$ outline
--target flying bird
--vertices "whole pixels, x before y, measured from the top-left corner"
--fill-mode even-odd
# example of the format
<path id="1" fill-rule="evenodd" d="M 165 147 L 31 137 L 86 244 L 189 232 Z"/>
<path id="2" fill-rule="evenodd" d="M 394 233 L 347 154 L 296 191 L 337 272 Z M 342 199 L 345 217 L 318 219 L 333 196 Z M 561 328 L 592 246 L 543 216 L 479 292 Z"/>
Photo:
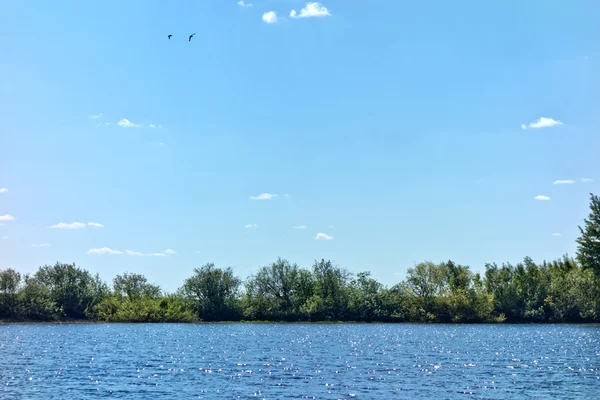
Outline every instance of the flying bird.
<path id="1" fill-rule="evenodd" d="M 189 40 L 188 40 L 190 43 L 193 37 L 196 33 L 194 33 L 189 36 Z"/>
<path id="2" fill-rule="evenodd" d="M 168 37 L 169 41 L 173 35 L 171 34 L 169 34 Z"/>

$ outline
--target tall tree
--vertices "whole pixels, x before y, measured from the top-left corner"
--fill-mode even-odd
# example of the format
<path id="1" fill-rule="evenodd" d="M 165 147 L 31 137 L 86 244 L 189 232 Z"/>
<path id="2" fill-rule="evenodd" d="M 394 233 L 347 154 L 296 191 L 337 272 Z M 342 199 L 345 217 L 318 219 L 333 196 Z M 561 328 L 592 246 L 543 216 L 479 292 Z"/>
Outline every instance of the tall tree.
<path id="1" fill-rule="evenodd" d="M 185 280 L 184 284 L 180 291 L 183 296 L 194 304 L 198 316 L 204 320 L 212 321 L 219 320 L 231 320 L 237 318 L 237 302 L 241 280 L 235 276 L 231 268 L 222 269 L 218 268 L 211 262 L 199 268 L 194 269 L 194 275 Z"/>
<path id="2" fill-rule="evenodd" d="M 134 273 L 124 273 L 124 274 L 116 276 L 113 281 L 114 294 L 118 297 L 126 297 L 132 300 L 143 298 L 158 298 L 161 294 L 161 290 L 159 286 L 149 283 L 146 277 L 140 274 Z"/>
<path id="3" fill-rule="evenodd" d="M 87 271 L 78 267 L 74 264 L 65 264 L 57 263 L 53 266 L 47 265 L 39 268 L 34 277 L 36 281 L 48 288 L 51 294 L 52 299 L 58 307 L 62 308 L 65 317 L 70 318 L 86 318 L 88 312 L 90 312 L 95 304 L 100 301 L 106 291 L 106 285 L 100 279 L 98 275 L 94 276 Z"/>
<path id="4" fill-rule="evenodd" d="M 17 295 L 21 285 L 21 274 L 12 269 L 9 268 L 4 270 L 0 270 L 0 319 L 6 318 L 11 319 L 15 319 L 16 313 Z"/>
<path id="5" fill-rule="evenodd" d="M 297 295 L 299 272 L 300 270 L 297 264 L 290 264 L 287 260 L 279 258 L 277 261 L 268 266 L 262 267 L 256 275 L 250 278 L 246 286 L 246 294 L 248 299 L 260 310 L 260 314 L 267 318 L 287 320 L 292 320 L 296 318 L 295 300 Z"/>
<path id="6" fill-rule="evenodd" d="M 579 228 L 581 235 L 577 240 L 578 246 L 578 251 L 577 256 L 579 261 L 584 268 L 588 268 L 593 270 L 597 276 L 600 276 L 600 197 L 590 194 L 590 213 L 587 219 L 584 220 L 585 223 L 583 228 L 580 226 Z"/>

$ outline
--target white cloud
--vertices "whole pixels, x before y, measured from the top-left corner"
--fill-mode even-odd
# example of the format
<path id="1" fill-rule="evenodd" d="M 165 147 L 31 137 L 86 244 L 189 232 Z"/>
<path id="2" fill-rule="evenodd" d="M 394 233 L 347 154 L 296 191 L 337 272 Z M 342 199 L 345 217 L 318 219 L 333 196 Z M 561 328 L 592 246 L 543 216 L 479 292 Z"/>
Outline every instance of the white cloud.
<path id="1" fill-rule="evenodd" d="M 100 113 L 96 115 L 90 115 L 89 118 L 92 119 L 97 119 L 102 117 L 103 115 L 103 113 Z"/>
<path id="2" fill-rule="evenodd" d="M 315 240 L 333 240 L 333 236 L 330 236 L 326 234 L 322 233 L 317 233 L 316 237 L 315 235 Z"/>
<path id="3" fill-rule="evenodd" d="M 559 233 L 552 233 L 552 236 L 559 237 L 562 235 Z"/>
<path id="4" fill-rule="evenodd" d="M 106 254 L 113 255 L 119 255 L 123 254 L 123 252 L 118 250 L 115 250 L 105 247 L 101 248 L 96 248 L 88 250 L 87 254 L 91 254 L 102 255 Z"/>
<path id="5" fill-rule="evenodd" d="M 129 256 L 145 256 L 145 254 L 140 252 L 128 250 L 125 250 L 125 253 Z"/>
<path id="6" fill-rule="evenodd" d="M 78 222 L 68 223 L 60 222 L 60 223 L 50 226 L 47 228 L 54 229 L 81 229 L 86 227 L 85 223 Z"/>
<path id="7" fill-rule="evenodd" d="M 551 198 L 547 196 L 543 195 L 539 195 L 535 197 L 535 200 L 543 201 L 547 201 L 551 200 Z"/>
<path id="8" fill-rule="evenodd" d="M 307 226 L 303 225 L 298 225 L 300 226 L 294 226 L 294 229 L 307 229 Z"/>
<path id="9" fill-rule="evenodd" d="M 151 128 L 155 128 L 156 126 L 153 124 L 149 124 L 150 129 Z"/>
<path id="10" fill-rule="evenodd" d="M 528 125 L 522 124 L 521 127 L 523 129 L 527 129 L 527 127 L 535 129 L 550 127 L 552 127 L 558 125 L 564 125 L 561 121 L 555 120 L 551 118 L 541 117 L 537 120 L 537 121 L 529 123 Z"/>
<path id="11" fill-rule="evenodd" d="M 273 198 L 278 196 L 277 194 L 263 193 L 256 196 L 250 196 L 250 199 L 253 200 L 268 200 L 273 199 Z"/>
<path id="12" fill-rule="evenodd" d="M 117 124 L 119 127 L 128 128 L 138 128 L 142 126 L 138 124 L 136 124 L 125 118 L 121 118 Z"/>
<path id="13" fill-rule="evenodd" d="M 251 3 L 246 3 L 242 0 L 240 0 L 237 4 L 242 7 L 252 7 L 253 4 Z"/>
<path id="14" fill-rule="evenodd" d="M 138 256 L 159 257 L 165 257 L 168 255 L 173 255 L 177 254 L 176 252 L 170 249 L 168 249 L 163 252 L 155 253 L 144 253 L 136 251 L 129 250 L 125 250 L 125 254 L 129 256 Z"/>
<path id="15" fill-rule="evenodd" d="M 557 180 L 552 183 L 555 185 L 572 184 L 576 183 L 574 182 L 576 181 L 572 180 L 568 179 L 570 180 Z"/>
<path id="16" fill-rule="evenodd" d="M 4 215 L 0 215 L 0 221 L 5 221 L 3 222 L 10 221 L 14 221 L 15 219 L 12 215 L 6 214 Z"/>
<path id="17" fill-rule="evenodd" d="M 245 225 L 245 228 L 256 228 L 259 226 L 256 224 L 249 224 Z"/>
<path id="18" fill-rule="evenodd" d="M 587 178 L 582 178 L 581 181 L 583 183 L 592 183 L 593 181 L 593 179 Z"/>
<path id="19" fill-rule="evenodd" d="M 45 247 L 49 247 L 52 245 L 45 243 L 41 243 L 43 244 L 33 244 L 32 247 L 41 247 L 39 248 Z"/>
<path id="20" fill-rule="evenodd" d="M 301 18 L 320 17 L 331 16 L 331 15 L 327 8 L 323 4 L 316 2 L 308 2 L 305 7 L 301 9 L 299 13 L 294 10 L 290 11 L 290 17 L 295 18 Z"/>
<path id="21" fill-rule="evenodd" d="M 263 14 L 262 19 L 265 23 L 270 24 L 276 23 L 278 20 L 276 12 L 272 11 L 270 11 Z"/>
<path id="22" fill-rule="evenodd" d="M 0 193 L 7 193 L 8 191 L 8 189 L 3 187 L 4 188 L 0 188 Z"/>
<path id="23" fill-rule="evenodd" d="M 104 227 L 102 224 L 94 222 L 88 222 L 87 225 L 91 227 L 101 228 Z"/>
<path id="24" fill-rule="evenodd" d="M 6 236 L 3 236 L 2 239 L 4 240 L 6 240 L 10 237 Z"/>

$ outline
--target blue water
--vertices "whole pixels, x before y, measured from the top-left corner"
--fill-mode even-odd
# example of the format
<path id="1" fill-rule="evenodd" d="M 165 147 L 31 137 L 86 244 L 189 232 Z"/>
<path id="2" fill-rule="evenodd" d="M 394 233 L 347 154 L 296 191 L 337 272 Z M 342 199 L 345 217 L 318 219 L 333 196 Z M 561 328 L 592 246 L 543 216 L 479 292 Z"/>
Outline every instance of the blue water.
<path id="1" fill-rule="evenodd" d="M 218 324 L 212 325 L 169 325 L 103 324 L 96 325 L 0 325 L 0 399 L 83 399 L 99 397 L 153 399 L 234 399 L 238 398 L 295 399 L 449 399 L 453 398 L 514 399 L 529 398 L 600 399 L 600 327 L 576 325 L 351 325 Z"/>

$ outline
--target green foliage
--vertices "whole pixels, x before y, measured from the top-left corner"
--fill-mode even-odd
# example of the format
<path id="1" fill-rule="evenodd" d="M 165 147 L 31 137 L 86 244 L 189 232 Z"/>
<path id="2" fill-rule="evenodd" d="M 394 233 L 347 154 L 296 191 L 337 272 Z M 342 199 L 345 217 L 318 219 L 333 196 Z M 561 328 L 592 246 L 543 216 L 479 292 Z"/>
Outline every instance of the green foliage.
<path id="1" fill-rule="evenodd" d="M 53 266 L 44 266 L 40 268 L 34 277 L 38 282 L 46 287 L 50 292 L 51 299 L 62 311 L 66 318 L 75 319 L 81 319 L 86 317 L 86 315 L 103 296 L 107 288 L 98 276 L 93 276 L 87 271 L 77 267 L 73 264 L 65 264 L 57 263 Z"/>
<path id="2" fill-rule="evenodd" d="M 222 269 L 216 268 L 212 262 L 194 270 L 194 275 L 185 280 L 184 284 L 180 291 L 181 295 L 191 304 L 197 315 L 201 319 L 207 321 L 232 320 L 238 319 L 240 313 L 238 295 L 241 282 L 234 274 L 231 268 Z"/>
<path id="3" fill-rule="evenodd" d="M 127 297 L 128 299 L 135 300 L 148 297 L 151 298 L 156 298 L 161 296 L 161 290 L 159 286 L 148 283 L 147 279 L 142 274 L 138 274 L 124 273 L 126 274 L 116 276 L 113 281 L 113 287 L 114 295 L 120 298 Z"/>
<path id="4" fill-rule="evenodd" d="M 122 298 L 111 296 L 105 298 L 95 306 L 94 314 L 99 321 L 116 322 L 194 322 L 196 319 L 192 311 L 186 308 L 184 301 L 180 297 L 174 296 L 160 297 Z"/>
<path id="5" fill-rule="evenodd" d="M 590 196 L 590 213 L 588 217 L 585 221 L 584 227 L 579 227 L 581 235 L 577 240 L 578 246 L 578 260 L 584 268 L 588 268 L 594 271 L 596 275 L 600 276 L 600 197 L 592 194 Z"/>

